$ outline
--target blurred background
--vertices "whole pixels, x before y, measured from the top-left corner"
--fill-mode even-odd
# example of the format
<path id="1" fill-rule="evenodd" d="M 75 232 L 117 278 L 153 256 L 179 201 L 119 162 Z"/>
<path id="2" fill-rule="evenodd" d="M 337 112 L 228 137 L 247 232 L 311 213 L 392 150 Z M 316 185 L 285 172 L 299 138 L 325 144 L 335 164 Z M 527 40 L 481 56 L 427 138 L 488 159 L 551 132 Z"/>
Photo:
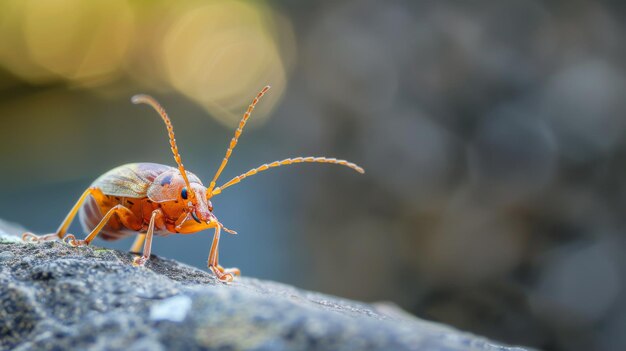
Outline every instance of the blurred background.
<path id="1" fill-rule="evenodd" d="M 261 163 L 298 155 L 323 155 L 351 160 L 366 168 L 365 176 L 339 166 L 306 164 L 277 169 L 249 179 L 214 198 L 215 212 L 224 224 L 241 234 L 222 237 L 220 263 L 241 268 L 244 275 L 279 281 L 309 289 L 367 301 L 391 301 L 419 316 L 503 341 L 551 350 L 626 350 L 626 242 L 626 5 L 619 1 L 287 1 L 2 0 L 0 10 L 0 216 L 41 233 L 54 231 L 83 190 L 99 175 L 116 166 L 136 161 L 174 164 L 162 122 L 150 108 L 130 104 L 132 94 L 149 93 L 158 98 L 172 117 L 185 166 L 208 183 L 218 166 L 239 119 L 252 97 L 267 83 L 273 88 L 258 106 L 222 178 L 223 182 Z M 205 269 L 212 231 L 155 239 L 153 253 Z M 97 241 L 97 245 L 127 249 L 133 239 L 117 242 Z M 72 232 L 83 234 L 79 225 L 73 225 Z"/>

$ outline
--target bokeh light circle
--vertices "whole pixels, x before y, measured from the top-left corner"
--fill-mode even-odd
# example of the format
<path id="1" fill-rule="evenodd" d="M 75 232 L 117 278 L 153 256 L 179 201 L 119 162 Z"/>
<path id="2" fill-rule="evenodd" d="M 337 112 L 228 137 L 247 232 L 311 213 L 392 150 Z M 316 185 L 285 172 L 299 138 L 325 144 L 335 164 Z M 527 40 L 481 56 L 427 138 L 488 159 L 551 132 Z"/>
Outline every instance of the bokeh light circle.
<path id="1" fill-rule="evenodd" d="M 245 107 L 263 86 L 270 84 L 273 88 L 255 113 L 255 121 L 263 119 L 279 99 L 286 86 L 286 70 L 277 45 L 273 38 L 271 29 L 274 22 L 271 13 L 259 4 L 235 1 L 211 1 L 199 6 L 188 6 L 171 26 L 165 36 L 162 47 L 162 55 L 169 80 L 175 88 L 193 100 L 199 103 L 212 115 L 225 124 L 232 125 L 237 123 Z"/>

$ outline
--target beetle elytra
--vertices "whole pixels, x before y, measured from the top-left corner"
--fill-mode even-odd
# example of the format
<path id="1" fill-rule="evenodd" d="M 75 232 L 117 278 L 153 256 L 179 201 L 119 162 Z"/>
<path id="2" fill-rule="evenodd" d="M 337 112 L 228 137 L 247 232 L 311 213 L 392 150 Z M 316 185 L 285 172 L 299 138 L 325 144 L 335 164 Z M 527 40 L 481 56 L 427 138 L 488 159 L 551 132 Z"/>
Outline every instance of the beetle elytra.
<path id="1" fill-rule="evenodd" d="M 270 87 L 266 86 L 256 96 L 245 112 L 228 147 L 224 158 L 209 185 L 205 187 L 199 178 L 192 173 L 185 170 L 176 143 L 173 127 L 167 113 L 156 100 L 147 95 L 138 95 L 131 97 L 134 104 L 147 104 L 159 113 L 167 128 L 170 145 L 177 167 L 173 167 L 152 163 L 138 163 L 128 164 L 115 168 L 96 179 L 77 201 L 55 233 L 40 236 L 30 233 L 23 233 L 22 240 L 34 242 L 60 239 L 73 246 L 89 245 L 98 235 L 105 240 L 114 240 L 135 234 L 139 234 L 131 248 L 131 252 L 139 252 L 143 243 L 143 254 L 134 258 L 133 265 L 143 266 L 150 257 L 153 235 L 184 234 L 191 234 L 207 229 L 215 229 L 207 263 L 208 267 L 221 282 L 229 282 L 241 272 L 236 268 L 226 269 L 218 264 L 218 247 L 221 230 L 233 234 L 237 234 L 223 225 L 213 213 L 212 197 L 219 194 L 225 189 L 248 177 L 275 167 L 305 162 L 328 163 L 346 166 L 360 173 L 364 173 L 362 168 L 348 161 L 322 157 L 296 157 L 261 165 L 234 178 L 220 186 L 216 186 L 216 182 L 227 164 L 247 121 L 258 102 Z M 84 230 L 90 234 L 80 241 L 74 235 L 66 233 L 77 213 Z"/>

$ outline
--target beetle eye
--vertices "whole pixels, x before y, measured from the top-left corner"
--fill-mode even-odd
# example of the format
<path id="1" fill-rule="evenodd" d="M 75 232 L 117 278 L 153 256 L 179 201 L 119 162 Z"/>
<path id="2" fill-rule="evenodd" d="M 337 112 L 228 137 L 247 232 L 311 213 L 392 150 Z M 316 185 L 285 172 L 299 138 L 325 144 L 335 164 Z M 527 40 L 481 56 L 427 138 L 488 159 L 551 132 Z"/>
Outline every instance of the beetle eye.
<path id="1" fill-rule="evenodd" d="M 181 197 L 186 200 L 188 197 L 188 193 L 187 188 L 183 188 L 181 192 Z"/>

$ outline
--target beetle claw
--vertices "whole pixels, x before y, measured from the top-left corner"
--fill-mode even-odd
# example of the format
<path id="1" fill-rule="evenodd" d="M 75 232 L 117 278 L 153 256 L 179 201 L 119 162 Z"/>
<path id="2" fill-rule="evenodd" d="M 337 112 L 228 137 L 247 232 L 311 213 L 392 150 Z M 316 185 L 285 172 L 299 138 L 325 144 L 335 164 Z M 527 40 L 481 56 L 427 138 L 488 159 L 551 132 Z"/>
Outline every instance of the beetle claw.
<path id="1" fill-rule="evenodd" d="M 68 234 L 63 238 L 63 242 L 73 247 L 77 247 L 86 246 L 89 244 L 84 240 L 77 240 L 75 236 L 72 234 Z"/>
<path id="2" fill-rule="evenodd" d="M 234 276 L 232 274 L 228 273 L 224 273 L 224 274 L 217 278 L 221 281 L 220 282 L 226 283 L 230 283 L 234 280 Z"/>
<path id="3" fill-rule="evenodd" d="M 222 268 L 224 267 L 218 266 L 209 266 L 209 269 L 213 272 L 220 282 L 225 283 L 230 283 L 234 281 L 235 273 L 236 275 L 239 270 L 237 268 L 237 272 L 228 272 L 231 270 L 227 269 Z"/>
<path id="4" fill-rule="evenodd" d="M 27 232 L 22 234 L 22 240 L 26 242 L 35 243 L 39 241 L 39 236 L 29 232 Z"/>
<path id="5" fill-rule="evenodd" d="M 36 243 L 44 241 L 49 241 L 59 239 L 58 235 L 55 233 L 43 235 L 37 235 L 30 232 L 26 232 L 22 234 L 22 240 L 26 242 L 32 243 Z"/>
<path id="6" fill-rule="evenodd" d="M 235 267 L 229 268 L 225 268 L 220 265 L 218 265 L 217 268 L 219 270 L 223 273 L 227 274 L 231 274 L 233 276 L 240 276 L 241 274 L 241 270 Z"/>
<path id="7" fill-rule="evenodd" d="M 72 234 L 68 234 L 63 238 L 63 242 L 69 245 L 74 247 L 78 246 L 77 243 L 77 241 L 74 235 Z"/>
<path id="8" fill-rule="evenodd" d="M 132 265 L 135 267 L 143 267 L 147 261 L 147 259 L 142 256 L 138 256 L 134 257 Z"/>

